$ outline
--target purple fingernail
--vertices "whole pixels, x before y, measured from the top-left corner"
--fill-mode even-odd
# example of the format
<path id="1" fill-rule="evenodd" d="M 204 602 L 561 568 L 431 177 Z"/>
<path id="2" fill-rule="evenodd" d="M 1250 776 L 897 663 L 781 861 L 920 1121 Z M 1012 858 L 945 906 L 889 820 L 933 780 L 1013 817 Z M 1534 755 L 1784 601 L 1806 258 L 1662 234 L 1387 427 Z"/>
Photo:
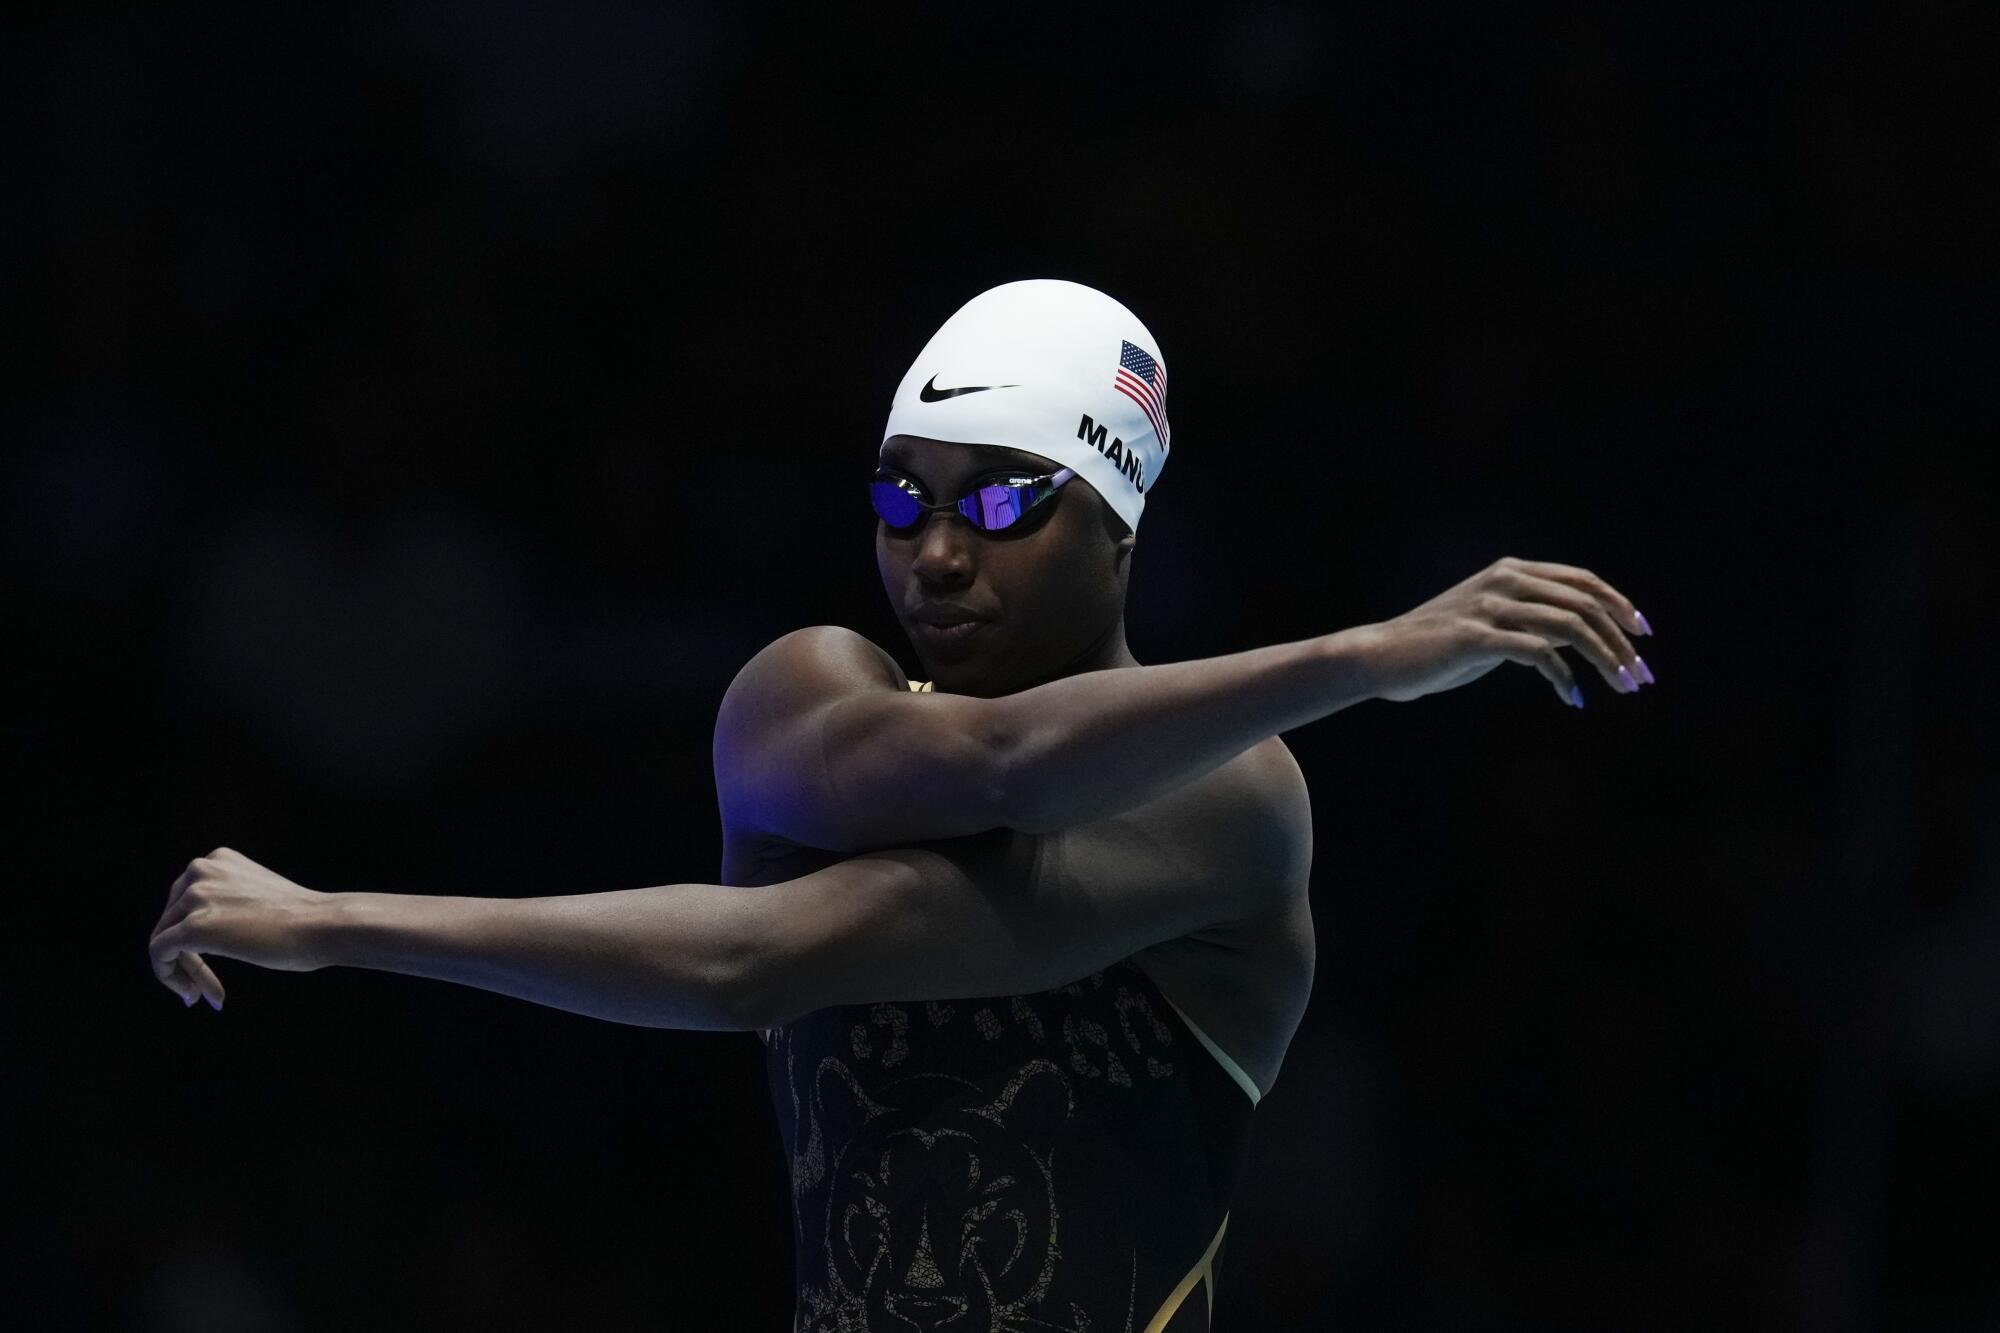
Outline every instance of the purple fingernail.
<path id="1" fill-rule="evenodd" d="M 1651 670 L 1642 657 L 1635 654 L 1635 662 L 1639 676 L 1648 684 L 1655 684 L 1656 680 Z"/>
<path id="2" fill-rule="evenodd" d="M 1618 668 L 1617 675 L 1626 687 L 1627 692 L 1636 692 L 1639 688 L 1638 682 L 1633 677 L 1626 667 L 1621 664 Z"/>
<path id="3" fill-rule="evenodd" d="M 184 1007 L 191 1007 L 195 997 L 192 994 L 184 995 Z"/>
<path id="4" fill-rule="evenodd" d="M 220 1002 L 211 997 L 203 997 L 207 999 L 213 1009 L 219 1012 L 221 1008 Z"/>
<path id="5" fill-rule="evenodd" d="M 1584 706 L 1584 700 L 1579 687 L 1576 683 L 1572 682 L 1570 689 L 1570 699 L 1573 705 L 1580 708 Z"/>
<path id="6" fill-rule="evenodd" d="M 1638 623 L 1643 634 L 1650 636 L 1655 633 L 1644 615 L 1635 608 L 1634 612 L 1634 616 Z"/>

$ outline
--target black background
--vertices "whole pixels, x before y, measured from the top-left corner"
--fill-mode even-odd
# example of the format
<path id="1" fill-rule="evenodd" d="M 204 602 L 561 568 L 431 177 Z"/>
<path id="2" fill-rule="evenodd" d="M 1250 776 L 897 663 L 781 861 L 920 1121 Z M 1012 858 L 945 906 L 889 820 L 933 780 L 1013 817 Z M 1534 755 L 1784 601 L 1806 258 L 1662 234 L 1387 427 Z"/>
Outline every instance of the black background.
<path id="1" fill-rule="evenodd" d="M 1 51 L 6 402 L 0 419 L 17 785 L 7 1088 L 12 1309 L 51 1312 L 24 1327 L 778 1329 L 789 1319 L 787 1183 L 753 1036 L 636 1029 L 423 979 L 345 968 L 285 975 L 219 959 L 228 1007 L 187 1010 L 149 974 L 145 940 L 187 860 L 227 844 L 310 887 L 525 897 L 714 879 L 720 846 L 708 744 L 720 694 L 751 653 L 797 625 L 846 623 L 916 666 L 881 593 L 861 489 L 897 377 L 939 321 L 988 285 L 1045 275 L 1101 286 L 1140 313 L 1172 368 L 1176 449 L 1140 525 L 1127 628 L 1141 662 L 1210 656 L 1392 617 L 1507 554 L 1592 568 L 1647 612 L 1658 685 L 1624 698 L 1586 670 L 1582 711 L 1518 666 L 1411 705 L 1371 701 L 1286 735 L 1314 792 L 1319 963 L 1313 1003 L 1257 1124 L 1220 1271 L 1219 1329 L 1963 1329 L 2000 1326 L 1990 1201 L 2000 1182 L 2000 784 L 1994 779 L 1992 503 L 1965 464 L 1992 449 L 1983 216 L 1968 202 L 1996 166 L 1981 89 L 1994 22 L 1916 6 L 1219 7 L 1214 10 L 578 4 L 107 6 L 19 15 Z"/>

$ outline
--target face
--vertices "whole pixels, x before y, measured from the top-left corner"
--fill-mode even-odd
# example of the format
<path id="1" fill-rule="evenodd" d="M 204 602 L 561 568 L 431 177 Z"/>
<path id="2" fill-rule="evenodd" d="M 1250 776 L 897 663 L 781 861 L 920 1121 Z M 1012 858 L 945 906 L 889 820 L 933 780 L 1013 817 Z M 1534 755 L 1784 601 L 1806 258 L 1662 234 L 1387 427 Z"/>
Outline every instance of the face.
<path id="1" fill-rule="evenodd" d="M 1002 531 L 982 532 L 954 510 L 931 513 L 910 531 L 897 534 L 877 519 L 876 554 L 886 594 L 936 689 L 990 698 L 1097 664 L 1110 635 L 1122 635 L 1122 611 L 1133 536 L 1109 532 L 1116 517 L 1081 477 L 1069 480 L 1023 520 Z M 931 504 L 954 501 L 996 470 L 1024 475 L 1052 474 L 1061 466 L 1046 457 L 1015 449 L 894 436 L 883 447 L 880 466 L 917 481 Z M 970 629 L 940 629 L 925 623 L 918 613 L 941 604 L 963 608 L 984 619 Z"/>

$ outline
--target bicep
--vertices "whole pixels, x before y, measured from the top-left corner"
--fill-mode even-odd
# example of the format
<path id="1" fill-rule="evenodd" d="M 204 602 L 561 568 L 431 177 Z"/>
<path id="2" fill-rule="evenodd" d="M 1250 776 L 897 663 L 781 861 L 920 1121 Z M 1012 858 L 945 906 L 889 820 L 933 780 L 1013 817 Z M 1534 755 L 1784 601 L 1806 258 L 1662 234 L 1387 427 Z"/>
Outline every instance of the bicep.
<path id="1" fill-rule="evenodd" d="M 895 662 L 865 638 L 839 627 L 821 626 L 788 634 L 757 655 L 732 682 L 718 714 L 713 757 L 724 822 L 827 851 L 852 852 L 964 835 L 997 827 L 1000 822 L 999 764 L 986 701 L 966 696 L 911 693 Z"/>

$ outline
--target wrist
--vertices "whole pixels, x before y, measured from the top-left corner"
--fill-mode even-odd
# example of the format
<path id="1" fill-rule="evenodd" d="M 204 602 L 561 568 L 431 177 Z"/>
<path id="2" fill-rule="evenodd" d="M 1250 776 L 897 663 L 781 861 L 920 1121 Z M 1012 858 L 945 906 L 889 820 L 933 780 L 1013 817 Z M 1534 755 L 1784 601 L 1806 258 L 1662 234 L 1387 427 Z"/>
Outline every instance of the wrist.
<path id="1" fill-rule="evenodd" d="M 1332 682 L 1332 690 L 1343 706 L 1377 697 L 1380 683 L 1375 668 L 1375 648 L 1379 640 L 1379 625 L 1363 624 L 1322 636 L 1316 641 Z"/>
<path id="2" fill-rule="evenodd" d="M 319 967 L 355 964 L 358 956 L 357 943 L 370 921 L 379 921 L 382 907 L 375 901 L 389 895 L 351 891 L 325 893 L 308 918 L 305 927 L 309 952 Z"/>

